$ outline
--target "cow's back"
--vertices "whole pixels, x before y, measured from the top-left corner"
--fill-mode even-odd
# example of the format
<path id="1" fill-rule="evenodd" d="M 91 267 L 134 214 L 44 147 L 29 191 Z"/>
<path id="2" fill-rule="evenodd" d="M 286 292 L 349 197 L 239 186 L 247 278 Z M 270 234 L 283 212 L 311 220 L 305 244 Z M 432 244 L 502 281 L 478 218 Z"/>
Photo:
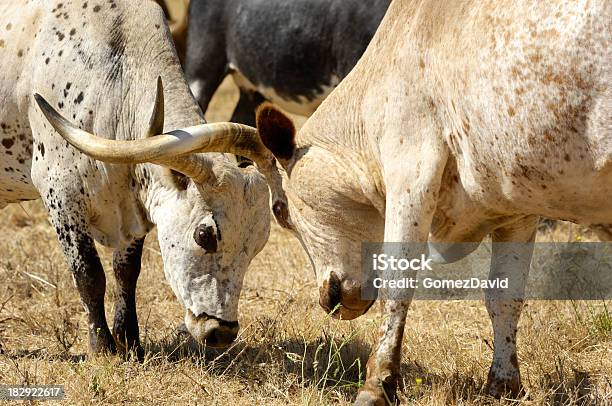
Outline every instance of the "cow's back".
<path id="1" fill-rule="evenodd" d="M 95 171 L 103 165 L 79 154 L 49 128 L 33 101 L 33 93 L 39 93 L 57 110 L 81 129 L 109 138 L 138 138 L 144 132 L 157 77 L 163 75 L 168 103 L 166 124 L 175 128 L 188 126 L 200 121 L 200 112 L 190 93 L 171 43 L 171 38 L 162 13 L 158 6 L 149 0 L 116 0 L 104 2 L 54 0 L 33 2 L 29 1 L 5 2 L 0 8 L 0 68 L 3 73 L 0 77 L 0 204 L 39 197 L 33 184 L 45 184 L 44 179 L 56 172 L 72 172 L 74 186 L 83 179 L 77 172 Z M 114 168 L 106 177 L 90 176 L 87 181 L 91 183 L 99 182 L 97 196 L 116 195 L 114 177 L 123 178 L 128 168 Z"/>

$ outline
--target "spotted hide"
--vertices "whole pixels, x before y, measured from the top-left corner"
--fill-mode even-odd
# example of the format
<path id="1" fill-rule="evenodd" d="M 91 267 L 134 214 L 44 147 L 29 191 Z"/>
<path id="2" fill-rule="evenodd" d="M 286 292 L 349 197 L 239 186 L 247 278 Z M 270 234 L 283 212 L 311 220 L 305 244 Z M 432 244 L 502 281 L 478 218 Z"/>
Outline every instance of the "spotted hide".
<path id="1" fill-rule="evenodd" d="M 41 198 L 47 209 L 88 316 L 89 338 L 93 352 L 115 351 L 118 346 L 139 350 L 139 332 L 134 299 L 144 238 L 156 225 L 166 278 L 185 310 L 185 322 L 192 335 L 210 345 L 228 345 L 236 336 L 238 328 L 238 299 L 244 274 L 251 259 L 264 247 L 269 231 L 268 185 L 255 167 L 238 168 L 228 156 L 214 152 L 214 137 L 233 134 L 242 138 L 255 131 L 244 127 L 205 124 L 203 116 L 184 79 L 161 8 L 150 0 L 16 0 L 0 4 L 0 205 Z M 115 322 L 112 335 L 104 315 L 105 275 L 93 241 L 115 249 L 113 264 L 117 285 Z M 143 157 L 147 145 L 155 150 Z M 85 145 L 96 133 L 100 139 Z M 176 149 L 185 143 L 193 149 Z M 160 135 L 175 129 L 174 135 Z M 172 145 L 162 149 L 162 141 Z"/>
<path id="2" fill-rule="evenodd" d="M 510 278 L 513 286 L 523 287 L 529 270 L 538 215 L 587 225 L 612 223 L 612 141 L 611 38 L 612 2 L 605 0 L 580 1 L 490 0 L 394 0 L 363 58 L 296 135 L 289 120 L 271 106 L 261 106 L 257 120 L 263 142 L 275 154 L 288 175 L 283 182 L 289 207 L 279 205 L 274 214 L 300 238 L 314 265 L 320 289 L 320 303 L 338 317 L 352 319 L 366 312 L 372 302 L 361 297 L 361 243 L 367 241 L 412 242 L 403 249 L 386 248 L 395 257 L 416 258 L 426 250 L 436 261 L 451 262 L 469 254 L 488 234 L 493 242 L 490 278 Z M 399 379 L 400 353 L 411 291 L 406 298 L 386 301 L 380 340 L 368 363 L 367 380 L 356 401 L 360 405 L 382 405 L 393 399 Z M 524 300 L 503 298 L 495 289 L 485 291 L 485 302 L 494 328 L 494 351 L 488 379 L 489 394 L 518 396 L 522 386 L 516 347 L 516 329 Z M 454 243 L 472 243 L 462 250 Z"/>

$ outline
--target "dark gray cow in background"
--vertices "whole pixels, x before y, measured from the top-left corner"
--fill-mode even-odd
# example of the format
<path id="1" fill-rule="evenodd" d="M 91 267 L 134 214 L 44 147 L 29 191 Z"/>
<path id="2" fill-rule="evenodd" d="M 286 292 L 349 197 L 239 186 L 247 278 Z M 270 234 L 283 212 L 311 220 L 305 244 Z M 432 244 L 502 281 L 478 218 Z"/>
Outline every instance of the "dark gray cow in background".
<path id="1" fill-rule="evenodd" d="M 365 50 L 390 4 L 390 0 L 291 0 L 194 0 L 190 2 L 187 53 L 185 67 L 188 82 L 202 109 L 206 110 L 213 95 L 226 76 L 231 73 L 240 90 L 240 99 L 230 121 L 253 125 L 255 122 L 255 110 L 266 98 L 291 113 L 307 116 L 311 115 L 336 85 L 350 72 Z"/>

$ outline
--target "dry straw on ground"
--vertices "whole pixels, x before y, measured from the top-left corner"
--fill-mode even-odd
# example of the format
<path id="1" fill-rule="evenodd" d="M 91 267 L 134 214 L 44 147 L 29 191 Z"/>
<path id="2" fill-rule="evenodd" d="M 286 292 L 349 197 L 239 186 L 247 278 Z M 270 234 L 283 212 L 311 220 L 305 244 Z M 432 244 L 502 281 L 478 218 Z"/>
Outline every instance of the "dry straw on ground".
<path id="1" fill-rule="evenodd" d="M 364 378 L 367 355 L 375 340 L 382 315 L 377 305 L 362 319 L 344 323 L 329 319 L 318 306 L 313 273 L 304 252 L 292 236 L 275 226 L 268 244 L 248 271 L 240 306 L 242 331 L 236 343 L 226 352 L 198 347 L 182 334 L 175 332 L 183 313 L 163 275 L 162 264 L 154 234 L 148 237 L 138 292 L 138 308 L 142 338 L 148 352 L 144 363 L 115 357 L 87 358 L 86 320 L 53 231 L 39 202 L 11 206 L 0 213 L 1 235 L 0 248 L 0 384 L 65 384 L 67 398 L 60 404 L 73 405 L 87 404 L 290 405 L 350 404 Z M 520 323 L 519 340 L 523 379 L 527 392 L 524 404 L 612 404 L 612 304 L 599 302 L 529 302 Z M 415 302 L 411 308 L 403 348 L 401 401 L 407 404 L 431 405 L 496 403 L 482 394 L 492 350 L 492 336 L 489 320 L 482 302 Z M 213 104 L 210 120 L 227 119 L 237 94 L 228 81 Z M 590 239 L 587 230 L 565 224 L 539 236 L 543 240 Z M 107 279 L 107 316 L 112 320 L 114 282 L 110 271 Z M 101 248 L 104 266 L 110 270 L 111 251 Z"/>

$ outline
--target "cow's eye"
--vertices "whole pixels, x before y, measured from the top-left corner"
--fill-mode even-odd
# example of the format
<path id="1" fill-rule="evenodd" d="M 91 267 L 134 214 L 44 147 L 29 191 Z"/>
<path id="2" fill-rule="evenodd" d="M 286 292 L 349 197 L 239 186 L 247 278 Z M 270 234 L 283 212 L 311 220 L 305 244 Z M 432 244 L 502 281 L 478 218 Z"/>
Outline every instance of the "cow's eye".
<path id="1" fill-rule="evenodd" d="M 273 213 L 278 222 L 281 227 L 288 229 L 293 229 L 289 220 L 289 212 L 286 203 L 280 201 L 276 201 L 273 205 Z"/>
<path id="2" fill-rule="evenodd" d="M 213 253 L 217 252 L 218 242 L 218 238 L 217 234 L 216 227 L 212 225 L 200 224 L 196 229 L 194 233 L 194 239 L 196 243 L 200 246 L 208 253 Z"/>

